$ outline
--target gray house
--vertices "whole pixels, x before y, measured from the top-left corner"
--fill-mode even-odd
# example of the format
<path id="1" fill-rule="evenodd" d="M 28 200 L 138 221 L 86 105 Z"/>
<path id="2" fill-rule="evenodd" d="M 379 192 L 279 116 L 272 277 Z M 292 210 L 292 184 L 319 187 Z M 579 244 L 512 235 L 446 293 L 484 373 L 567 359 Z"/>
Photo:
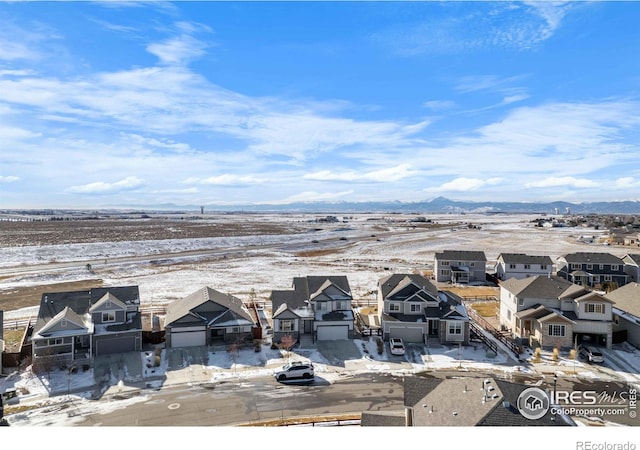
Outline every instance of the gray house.
<path id="1" fill-rule="evenodd" d="M 466 310 L 460 298 L 449 292 L 441 292 L 426 278 L 417 274 L 395 274 L 381 279 L 378 283 L 378 309 L 383 332 L 383 339 L 400 338 L 408 342 L 420 342 L 425 343 L 429 338 L 439 343 L 458 343 L 467 344 L 469 339 L 469 318 Z"/>
<path id="2" fill-rule="evenodd" d="M 201 346 L 212 345 L 216 343 L 231 344 L 253 342 L 253 330 L 256 326 L 256 319 L 240 299 L 231 295 L 222 293 L 209 287 L 204 287 L 184 298 L 173 302 L 168 305 L 165 320 L 165 340 L 167 348 Z"/>
<path id="3" fill-rule="evenodd" d="M 482 282 L 486 281 L 486 264 L 487 260 L 484 251 L 470 251 L 446 250 L 435 254 L 434 271 L 434 277 L 437 282 L 448 282 L 465 284 L 473 282 Z"/>
<path id="4" fill-rule="evenodd" d="M 557 259 L 557 275 L 575 284 L 593 287 L 602 287 L 607 285 L 620 287 L 627 283 L 628 276 L 625 272 L 625 264 L 622 259 L 609 253 L 589 252 L 577 252 L 562 256 Z"/>
<path id="5" fill-rule="evenodd" d="M 299 341 L 304 336 L 309 336 L 314 340 L 343 340 L 353 338 L 354 324 L 354 316 L 351 305 L 352 297 L 348 280 L 346 276 L 308 276 L 293 278 L 293 290 L 276 290 L 271 293 L 274 341 L 279 341 L 284 335 L 290 335 Z"/>
<path id="6" fill-rule="evenodd" d="M 624 270 L 628 277 L 628 282 L 636 282 L 640 281 L 640 254 L 626 254 L 622 259 L 624 266 Z"/>
<path id="7" fill-rule="evenodd" d="M 68 363 L 90 360 L 94 356 L 109 354 L 142 351 L 142 327 L 139 309 L 139 292 L 137 286 L 120 287 L 96 288 L 86 291 L 81 291 L 54 293 L 44 293 L 41 298 L 38 316 L 31 338 L 33 350 L 32 354 L 34 366 L 49 361 Z"/>
<path id="8" fill-rule="evenodd" d="M 528 255 L 520 253 L 502 253 L 497 257 L 496 272 L 497 279 L 504 280 L 514 278 L 520 279 L 538 275 L 545 276 L 553 273 L 553 262 L 549 256 L 542 256 Z"/>
<path id="9" fill-rule="evenodd" d="M 622 336 L 615 341 L 625 340 L 637 348 L 640 348 L 640 284 L 633 282 L 626 285 L 606 294 L 607 298 L 614 302 L 613 307 L 613 328 L 614 336 Z"/>

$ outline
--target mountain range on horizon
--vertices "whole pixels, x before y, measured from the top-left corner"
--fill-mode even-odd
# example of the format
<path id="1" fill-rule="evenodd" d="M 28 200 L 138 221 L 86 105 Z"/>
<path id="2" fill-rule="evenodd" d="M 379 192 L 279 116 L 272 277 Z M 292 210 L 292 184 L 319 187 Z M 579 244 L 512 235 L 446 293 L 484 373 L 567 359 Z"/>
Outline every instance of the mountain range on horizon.
<path id="1" fill-rule="evenodd" d="M 376 213 L 535 213 L 558 214 L 640 214 L 640 201 L 609 201 L 574 203 L 564 201 L 544 202 L 478 202 L 453 200 L 443 197 L 438 197 L 433 199 L 413 202 L 390 201 L 342 202 L 298 202 L 286 204 L 259 204 L 217 205 L 213 204 L 197 206 L 191 205 L 162 204 L 151 207 L 152 209 L 171 210 L 186 210 L 223 211 L 266 212 L 302 212 L 325 213 L 369 212 Z"/>

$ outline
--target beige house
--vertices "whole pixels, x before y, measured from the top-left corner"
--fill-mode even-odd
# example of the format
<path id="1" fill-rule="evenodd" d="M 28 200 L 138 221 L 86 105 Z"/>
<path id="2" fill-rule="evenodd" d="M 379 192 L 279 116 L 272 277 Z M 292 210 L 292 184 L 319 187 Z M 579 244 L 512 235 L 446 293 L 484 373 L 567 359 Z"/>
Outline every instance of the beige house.
<path id="1" fill-rule="evenodd" d="M 613 321 L 612 307 L 613 301 L 597 293 L 559 278 L 538 276 L 522 279 L 509 279 L 500 285 L 500 322 L 502 329 L 511 331 L 512 336 L 526 345 L 535 346 L 567 348 L 587 341 L 608 347 L 612 345 Z"/>

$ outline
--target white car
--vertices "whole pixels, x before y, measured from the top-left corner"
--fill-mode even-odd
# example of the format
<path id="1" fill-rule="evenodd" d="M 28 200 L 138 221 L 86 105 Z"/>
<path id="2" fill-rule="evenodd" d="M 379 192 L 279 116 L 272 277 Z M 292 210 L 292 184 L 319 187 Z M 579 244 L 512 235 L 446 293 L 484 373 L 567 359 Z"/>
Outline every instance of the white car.
<path id="1" fill-rule="evenodd" d="M 604 355 L 597 348 L 593 347 L 582 347 L 579 352 L 579 355 L 587 361 L 591 363 L 604 363 Z"/>
<path id="2" fill-rule="evenodd" d="M 278 370 L 274 373 L 274 377 L 279 381 L 282 381 L 290 379 L 312 379 L 314 376 L 314 367 L 312 363 L 308 362 L 290 362 L 282 367 L 282 369 Z"/>
<path id="3" fill-rule="evenodd" d="M 390 350 L 392 355 L 404 355 L 405 353 L 405 348 L 402 339 L 398 338 L 390 338 L 389 345 L 390 343 Z"/>

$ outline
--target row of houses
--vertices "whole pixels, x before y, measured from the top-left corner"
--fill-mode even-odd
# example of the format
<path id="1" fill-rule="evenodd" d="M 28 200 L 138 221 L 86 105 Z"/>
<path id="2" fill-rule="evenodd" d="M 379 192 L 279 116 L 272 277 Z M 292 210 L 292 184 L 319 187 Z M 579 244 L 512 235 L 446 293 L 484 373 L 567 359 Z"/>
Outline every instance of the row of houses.
<path id="1" fill-rule="evenodd" d="M 164 341 L 167 348 L 250 343 L 271 331 L 273 342 L 280 342 L 284 336 L 291 336 L 296 342 L 353 339 L 356 334 L 356 319 L 351 288 L 345 275 L 314 276 L 294 277 L 291 289 L 271 291 L 271 320 L 268 324 L 259 317 L 262 312 L 248 306 L 238 297 L 206 287 L 168 305 L 164 319 Z M 637 283 L 629 283 L 606 294 L 592 290 L 587 283 L 576 283 L 578 276 L 564 278 L 561 271 L 554 275 L 549 272 L 535 275 L 530 266 L 550 267 L 549 258 L 516 254 L 501 254 L 501 259 L 514 276 L 499 282 L 500 327 L 521 345 L 566 348 L 589 340 L 609 348 L 615 342 L 625 340 L 640 348 L 640 289 Z M 37 321 L 29 332 L 33 362 L 83 362 L 104 354 L 142 351 L 143 338 L 139 291 L 137 286 L 102 287 L 81 291 L 42 294 Z M 377 308 L 379 332 L 383 339 L 400 338 L 407 342 L 467 344 L 471 337 L 470 317 L 461 298 L 446 289 L 440 289 L 427 277 L 414 273 L 399 273 L 382 277 L 377 284 Z M 445 251 L 437 254 L 438 267 L 446 267 L 458 282 L 473 282 L 483 269 L 482 252 Z M 606 269 L 615 262 L 606 254 L 577 254 L 585 265 Z M 577 268 L 573 255 L 566 255 L 567 267 Z"/>
<path id="2" fill-rule="evenodd" d="M 519 253 L 502 253 L 498 256 L 494 271 L 496 277 L 500 280 L 515 278 L 519 279 L 536 276 L 545 276 L 554 274 L 575 284 L 591 287 L 604 286 L 622 286 L 630 282 L 637 282 L 640 278 L 640 254 L 627 254 L 621 258 L 609 253 L 599 252 L 578 252 L 564 255 L 557 258 L 555 264 L 549 256 L 541 255 L 530 255 Z M 487 259 L 483 251 L 468 251 L 448 250 L 435 254 L 434 271 L 434 279 L 439 282 L 449 282 L 466 284 L 476 282 L 484 282 L 486 278 L 487 266 Z"/>

